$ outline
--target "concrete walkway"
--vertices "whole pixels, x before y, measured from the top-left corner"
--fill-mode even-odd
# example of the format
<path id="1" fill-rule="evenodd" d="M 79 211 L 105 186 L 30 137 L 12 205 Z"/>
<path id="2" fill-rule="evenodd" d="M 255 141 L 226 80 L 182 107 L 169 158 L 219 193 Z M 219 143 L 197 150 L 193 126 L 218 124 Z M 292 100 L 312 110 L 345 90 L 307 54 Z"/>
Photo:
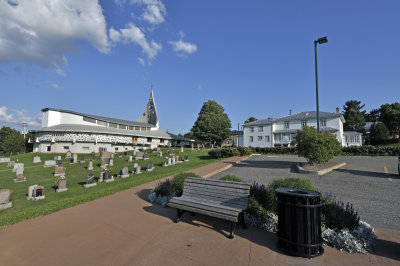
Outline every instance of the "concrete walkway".
<path id="1" fill-rule="evenodd" d="M 276 234 L 252 228 L 245 230 L 238 226 L 235 239 L 227 238 L 230 226 L 228 222 L 201 215 L 192 216 L 184 214 L 180 223 L 176 224 L 172 221 L 176 214 L 175 210 L 150 204 L 147 200 L 148 193 L 156 185 L 155 181 L 96 200 L 38 218 L 25 221 L 0 230 L 0 265 L 369 265 L 400 265 L 400 231 L 377 228 L 379 238 L 377 248 L 373 255 L 349 254 L 325 246 L 325 254 L 312 260 L 284 255 L 277 248 L 277 239 Z M 242 158 L 231 159 L 198 168 L 193 171 L 203 176 L 222 170 Z"/>

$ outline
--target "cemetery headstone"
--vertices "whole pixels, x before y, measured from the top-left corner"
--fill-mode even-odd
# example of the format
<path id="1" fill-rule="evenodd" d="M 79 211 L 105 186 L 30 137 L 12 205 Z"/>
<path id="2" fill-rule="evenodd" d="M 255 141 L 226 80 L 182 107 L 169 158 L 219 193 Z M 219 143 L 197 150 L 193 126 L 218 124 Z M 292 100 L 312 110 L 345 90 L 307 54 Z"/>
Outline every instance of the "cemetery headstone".
<path id="1" fill-rule="evenodd" d="M 114 153 L 111 153 L 109 158 L 114 158 Z"/>
<path id="2" fill-rule="evenodd" d="M 71 154 L 72 156 L 71 151 L 68 150 L 66 153 L 66 159 L 67 159 L 71 158 Z"/>
<path id="3" fill-rule="evenodd" d="M 147 153 L 146 152 L 143 156 L 143 160 L 148 160 L 149 158 Z"/>
<path id="4" fill-rule="evenodd" d="M 0 163 L 7 163 L 11 161 L 11 159 L 9 158 L 0 158 Z"/>
<path id="5" fill-rule="evenodd" d="M 174 164 L 172 165 L 176 164 L 176 162 L 175 157 L 172 157 L 171 160 L 171 164 Z"/>
<path id="6" fill-rule="evenodd" d="M 136 156 L 139 151 L 136 149 L 133 151 L 133 156 Z"/>
<path id="7" fill-rule="evenodd" d="M 88 166 L 87 170 L 88 169 L 89 170 L 93 170 L 94 169 L 93 166 L 93 160 L 90 160 Z"/>
<path id="8" fill-rule="evenodd" d="M 175 156 L 175 162 L 177 163 L 181 163 L 180 158 L 180 156 Z"/>
<path id="9" fill-rule="evenodd" d="M 174 151 L 175 150 L 171 149 L 169 151 L 168 149 L 168 154 L 169 156 L 174 155 Z"/>
<path id="10" fill-rule="evenodd" d="M 113 178 L 111 170 L 105 170 L 103 176 L 103 181 L 106 182 L 110 182 L 114 181 L 114 178 Z"/>
<path id="11" fill-rule="evenodd" d="M 191 150 L 194 150 L 194 145 L 195 144 L 191 143 Z"/>
<path id="12" fill-rule="evenodd" d="M 35 201 L 38 200 L 45 199 L 44 192 L 44 188 L 43 186 L 35 185 L 31 185 L 33 186 L 29 186 L 28 191 L 28 196 L 26 197 L 28 201 L 29 200 Z"/>
<path id="13" fill-rule="evenodd" d="M 68 190 L 68 188 L 66 186 L 66 179 L 64 175 L 61 175 L 59 179 L 58 177 L 58 189 L 57 187 L 56 192 L 64 192 Z"/>
<path id="14" fill-rule="evenodd" d="M 16 178 L 14 180 L 15 183 L 24 182 L 26 181 L 26 176 L 25 178 L 23 171 L 24 173 L 24 168 L 23 166 L 19 166 L 16 170 Z"/>
<path id="15" fill-rule="evenodd" d="M 129 177 L 129 168 L 125 166 L 120 172 L 120 175 L 119 173 L 118 177 L 122 178 L 126 178 Z"/>
<path id="16" fill-rule="evenodd" d="M 137 166 L 138 168 L 138 163 L 134 163 L 133 168 L 132 174 L 133 172 L 135 175 L 136 171 Z"/>
<path id="17" fill-rule="evenodd" d="M 62 160 L 56 160 L 56 166 L 62 166 Z"/>
<path id="18" fill-rule="evenodd" d="M 158 157 L 162 157 L 163 155 L 162 151 L 158 151 Z"/>
<path id="19" fill-rule="evenodd" d="M 154 162 L 148 162 L 148 164 L 146 170 L 147 171 L 153 171 L 154 169 Z"/>
<path id="20" fill-rule="evenodd" d="M 16 172 L 16 169 L 20 167 L 24 168 L 24 164 L 22 163 L 15 163 L 13 168 L 13 172 Z"/>
<path id="21" fill-rule="evenodd" d="M 41 158 L 39 156 L 35 156 L 33 159 L 33 163 L 40 163 L 41 162 Z"/>
<path id="22" fill-rule="evenodd" d="M 42 166 L 45 168 L 56 166 L 56 161 L 54 160 L 46 160 L 44 165 Z"/>
<path id="23" fill-rule="evenodd" d="M 109 166 L 113 166 L 113 158 L 110 158 L 109 161 Z"/>
<path id="24" fill-rule="evenodd" d="M 83 155 L 80 159 L 80 163 L 84 163 L 85 161 L 85 159 Z"/>
<path id="25" fill-rule="evenodd" d="M 15 162 L 13 161 L 9 162 L 8 161 L 7 167 L 14 167 Z"/>
<path id="26" fill-rule="evenodd" d="M 141 174 L 141 167 L 139 164 L 135 169 L 135 174 Z"/>
<path id="27" fill-rule="evenodd" d="M 86 184 L 82 185 L 86 188 L 92 187 L 97 185 L 96 184 L 94 177 L 94 174 L 88 174 L 86 178 Z"/>
<path id="28" fill-rule="evenodd" d="M 145 152 L 140 152 L 142 151 L 138 152 L 137 151 L 135 158 L 135 160 L 138 160 L 143 159 L 144 153 Z"/>
<path id="29" fill-rule="evenodd" d="M 11 194 L 11 190 L 7 189 L 4 189 L 0 190 L 0 210 L 3 210 L 12 207 L 12 202 L 9 201 Z"/>
<path id="30" fill-rule="evenodd" d="M 133 156 L 130 155 L 128 161 L 131 162 L 133 161 Z"/>
<path id="31" fill-rule="evenodd" d="M 55 170 L 54 176 L 64 176 L 65 174 L 65 170 L 63 166 L 57 166 L 56 165 Z"/>
<path id="32" fill-rule="evenodd" d="M 101 156 L 103 158 L 113 158 L 113 153 L 109 152 L 103 152 Z"/>
<path id="33" fill-rule="evenodd" d="M 163 166 L 169 166 L 169 159 L 167 156 L 165 159 L 164 157 Z"/>
<path id="34" fill-rule="evenodd" d="M 183 147 L 184 146 L 181 146 L 180 151 L 182 154 L 184 152 Z"/>
<path id="35" fill-rule="evenodd" d="M 189 161 L 188 156 L 189 155 L 184 155 L 184 162 L 188 162 Z"/>
<path id="36" fill-rule="evenodd" d="M 78 158 L 77 154 L 73 154 L 73 163 L 77 163 L 78 159 Z"/>

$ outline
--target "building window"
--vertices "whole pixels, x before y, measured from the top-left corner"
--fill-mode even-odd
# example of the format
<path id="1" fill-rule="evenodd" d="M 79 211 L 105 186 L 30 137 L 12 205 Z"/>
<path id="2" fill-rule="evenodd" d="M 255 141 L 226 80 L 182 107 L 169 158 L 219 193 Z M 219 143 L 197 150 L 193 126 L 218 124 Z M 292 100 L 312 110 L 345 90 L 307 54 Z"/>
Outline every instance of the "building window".
<path id="1" fill-rule="evenodd" d="M 258 132 L 263 132 L 263 127 L 261 126 L 258 127 Z"/>
<path id="2" fill-rule="evenodd" d="M 138 140 L 138 138 L 136 137 L 132 137 L 132 143 L 136 143 Z"/>
<path id="3" fill-rule="evenodd" d="M 85 146 L 81 148 L 83 149 L 81 150 L 88 151 L 89 149 L 89 147 Z"/>
<path id="4" fill-rule="evenodd" d="M 69 150 L 69 146 L 63 146 L 64 151 L 65 150 Z"/>
<path id="5" fill-rule="evenodd" d="M 289 129 L 289 122 L 284 122 L 284 127 L 285 129 Z"/>
<path id="6" fill-rule="evenodd" d="M 140 127 L 135 127 L 136 132 L 137 131 L 140 131 Z"/>
<path id="7" fill-rule="evenodd" d="M 274 140 L 277 141 L 281 141 L 282 138 L 280 133 L 276 134 L 274 134 Z"/>
<path id="8" fill-rule="evenodd" d="M 263 140 L 263 136 L 258 136 L 258 141 L 262 141 Z"/>
<path id="9" fill-rule="evenodd" d="M 115 151 L 118 151 L 118 147 L 115 147 Z"/>
<path id="10" fill-rule="evenodd" d="M 160 143 L 164 143 L 164 139 L 160 139 Z"/>
<path id="11" fill-rule="evenodd" d="M 47 146 L 46 148 L 49 153 L 51 150 L 51 146 Z"/>
<path id="12" fill-rule="evenodd" d="M 301 121 L 301 123 L 302 127 L 307 126 L 307 122 L 308 121 L 305 120 Z"/>
<path id="13" fill-rule="evenodd" d="M 126 126 L 124 125 L 119 124 L 118 127 L 121 129 L 126 129 Z"/>
<path id="14" fill-rule="evenodd" d="M 129 126 L 128 130 L 129 129 L 130 130 L 134 130 L 134 127 L 133 126 Z"/>
<path id="15" fill-rule="evenodd" d="M 152 140 L 152 138 L 147 138 L 147 142 L 151 142 Z"/>
<path id="16" fill-rule="evenodd" d="M 326 120 L 320 120 L 320 126 L 322 127 L 326 127 Z"/>
<path id="17" fill-rule="evenodd" d="M 109 127 L 116 128 L 117 128 L 118 124 L 113 123 L 109 123 Z"/>
<path id="18" fill-rule="evenodd" d="M 97 123 L 98 125 L 107 126 L 107 122 L 103 121 L 101 121 L 97 120 Z"/>
<path id="19" fill-rule="evenodd" d="M 96 124 L 96 119 L 91 118 L 87 117 L 83 117 L 83 121 Z"/>
<path id="20" fill-rule="evenodd" d="M 270 142 L 270 136 L 268 135 L 266 136 L 265 137 L 265 142 L 268 143 Z"/>
<path id="21" fill-rule="evenodd" d="M 253 136 L 250 136 L 249 139 L 250 142 L 253 142 Z"/>
<path id="22" fill-rule="evenodd" d="M 254 127 L 250 127 L 250 132 L 254 132 Z"/>

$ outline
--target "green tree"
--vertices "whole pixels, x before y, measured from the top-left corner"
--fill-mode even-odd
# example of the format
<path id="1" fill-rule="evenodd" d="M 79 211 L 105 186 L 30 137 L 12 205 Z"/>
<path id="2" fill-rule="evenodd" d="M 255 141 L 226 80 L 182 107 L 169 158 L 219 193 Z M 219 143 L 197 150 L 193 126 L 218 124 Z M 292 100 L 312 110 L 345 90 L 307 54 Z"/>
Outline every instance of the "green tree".
<path id="1" fill-rule="evenodd" d="M 17 131 L 8 127 L 3 126 L 0 130 L 0 152 L 6 153 L 17 152 L 21 152 L 25 151 L 25 145 L 23 135 L 21 134 Z"/>
<path id="2" fill-rule="evenodd" d="M 341 149 L 340 144 L 336 137 L 330 133 L 327 132 L 317 133 L 317 131 L 314 127 L 304 126 L 303 129 L 298 131 L 296 137 L 296 142 L 299 156 L 306 158 L 309 163 L 322 163 L 328 161 L 336 156 L 341 154 Z"/>
<path id="3" fill-rule="evenodd" d="M 372 109 L 369 113 L 365 115 L 365 118 L 367 122 L 376 122 L 380 120 L 380 109 Z"/>
<path id="4" fill-rule="evenodd" d="M 385 125 L 391 134 L 400 135 L 400 103 L 397 102 L 392 104 L 387 104 L 381 105 L 380 112 L 381 110 L 381 119 L 380 119 Z"/>
<path id="5" fill-rule="evenodd" d="M 250 123 L 256 121 L 258 121 L 258 119 L 252 116 L 250 117 L 245 121 L 244 120 L 244 124 Z"/>
<path id="6" fill-rule="evenodd" d="M 371 125 L 370 132 L 370 136 L 369 136 L 371 144 L 378 144 L 388 139 L 390 136 L 389 132 L 385 124 L 381 123 L 374 123 Z"/>
<path id="7" fill-rule="evenodd" d="M 344 124 L 344 130 L 352 131 L 365 132 L 364 127 L 366 123 L 365 116 L 366 111 L 361 111 L 361 109 L 363 109 L 365 105 L 361 105 L 361 101 L 352 100 L 345 102 L 345 105 L 343 106 L 344 112 L 343 116 L 346 121 Z"/>
<path id="8" fill-rule="evenodd" d="M 204 103 L 199 113 L 197 120 L 191 130 L 195 138 L 201 141 L 222 143 L 222 141 L 229 137 L 231 132 L 230 130 L 231 126 L 231 122 L 228 116 L 224 111 L 224 108 L 215 101 L 211 100 Z"/>

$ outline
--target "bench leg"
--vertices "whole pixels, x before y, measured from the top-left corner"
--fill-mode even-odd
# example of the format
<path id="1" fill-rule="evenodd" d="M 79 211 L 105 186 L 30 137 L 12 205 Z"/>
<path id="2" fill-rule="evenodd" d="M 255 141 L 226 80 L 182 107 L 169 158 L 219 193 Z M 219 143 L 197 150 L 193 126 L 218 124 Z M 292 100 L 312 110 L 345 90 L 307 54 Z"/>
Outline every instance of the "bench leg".
<path id="1" fill-rule="evenodd" d="M 243 230 L 244 229 L 248 229 L 247 225 L 244 218 L 244 214 L 242 211 L 239 216 L 239 220 L 242 225 Z"/>
<path id="2" fill-rule="evenodd" d="M 229 238 L 232 239 L 234 238 L 234 231 L 236 226 L 236 222 L 231 222 L 231 230 Z"/>
<path id="3" fill-rule="evenodd" d="M 178 223 L 183 213 L 183 210 L 177 209 L 177 216 L 175 222 L 176 223 Z"/>

